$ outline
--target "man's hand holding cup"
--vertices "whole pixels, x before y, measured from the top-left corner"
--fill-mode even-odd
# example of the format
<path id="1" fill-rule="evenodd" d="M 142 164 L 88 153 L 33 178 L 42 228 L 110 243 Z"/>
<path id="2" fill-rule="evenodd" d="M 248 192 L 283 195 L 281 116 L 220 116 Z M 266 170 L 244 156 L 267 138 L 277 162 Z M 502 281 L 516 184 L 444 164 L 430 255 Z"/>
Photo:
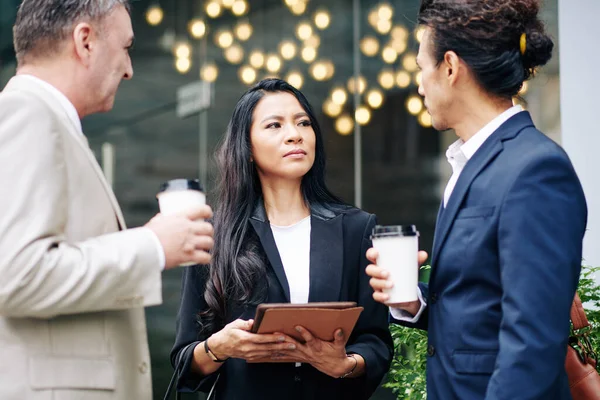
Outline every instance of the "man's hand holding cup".
<path id="1" fill-rule="evenodd" d="M 157 196 L 159 201 L 160 213 L 145 225 L 154 232 L 158 238 L 165 252 L 166 269 L 182 266 L 198 264 L 208 264 L 211 259 L 209 252 L 213 245 L 213 226 L 204 220 L 212 218 L 212 210 L 205 202 L 205 196 L 199 182 L 195 180 L 176 179 L 163 184 L 160 192 Z"/>
<path id="2" fill-rule="evenodd" d="M 418 233 L 413 226 L 392 226 L 388 227 L 378 226 L 374 229 L 372 238 L 374 247 L 367 250 L 366 257 L 373 263 L 366 267 L 366 273 L 371 277 L 370 284 L 374 290 L 373 297 L 376 301 L 386 304 L 390 307 L 404 310 L 414 316 L 419 311 L 421 304 L 417 296 L 419 267 L 427 260 L 428 254 L 423 251 L 418 251 Z"/>

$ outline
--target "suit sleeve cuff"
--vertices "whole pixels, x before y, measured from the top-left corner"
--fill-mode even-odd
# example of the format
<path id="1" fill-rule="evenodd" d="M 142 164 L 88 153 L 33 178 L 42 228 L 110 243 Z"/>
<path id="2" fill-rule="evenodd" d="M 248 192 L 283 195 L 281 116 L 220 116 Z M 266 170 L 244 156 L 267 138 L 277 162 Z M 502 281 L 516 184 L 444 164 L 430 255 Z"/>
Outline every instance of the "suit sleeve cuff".
<path id="1" fill-rule="evenodd" d="M 156 246 L 159 262 L 159 266 L 161 271 L 165 269 L 166 265 L 166 258 L 164 250 L 160 241 L 157 235 L 151 229 L 147 228 L 144 229 L 146 229 L 152 233 L 151 236 L 152 236 Z"/>
<path id="2" fill-rule="evenodd" d="M 406 311 L 398 308 L 390 308 L 390 313 L 393 318 L 399 321 L 410 323 L 416 323 L 419 319 L 424 311 L 427 305 L 426 301 L 423 296 L 420 288 L 418 288 L 417 293 L 418 298 L 421 304 L 419 311 L 414 316 Z"/>

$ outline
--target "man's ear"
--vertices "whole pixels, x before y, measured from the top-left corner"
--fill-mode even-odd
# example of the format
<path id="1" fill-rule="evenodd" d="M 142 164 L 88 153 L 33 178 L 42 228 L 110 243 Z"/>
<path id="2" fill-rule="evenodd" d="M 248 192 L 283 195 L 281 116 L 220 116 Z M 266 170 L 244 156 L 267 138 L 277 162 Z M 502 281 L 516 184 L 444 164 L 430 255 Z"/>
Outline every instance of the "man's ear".
<path id="1" fill-rule="evenodd" d="M 92 27 L 87 23 L 79 23 L 75 28 L 73 32 L 73 37 L 74 47 L 75 53 L 77 57 L 86 67 L 90 65 L 91 53 L 94 49 L 93 32 Z"/>
<path id="2" fill-rule="evenodd" d="M 459 75 L 462 71 L 463 66 L 461 61 L 457 54 L 453 51 L 447 51 L 444 56 L 443 65 L 444 70 L 445 68 L 445 76 L 448 81 L 448 84 L 451 86 L 455 85 L 458 79 Z"/>

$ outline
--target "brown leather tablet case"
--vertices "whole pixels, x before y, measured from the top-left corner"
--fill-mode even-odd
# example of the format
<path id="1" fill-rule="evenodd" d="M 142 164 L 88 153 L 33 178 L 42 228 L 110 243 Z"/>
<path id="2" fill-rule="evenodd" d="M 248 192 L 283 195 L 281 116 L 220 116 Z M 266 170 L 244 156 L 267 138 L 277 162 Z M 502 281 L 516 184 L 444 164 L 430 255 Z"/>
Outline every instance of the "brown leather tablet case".
<path id="1" fill-rule="evenodd" d="M 320 303 L 314 303 L 298 304 L 282 303 L 260 304 L 257 308 L 252 333 L 283 333 L 294 338 L 300 342 L 304 341 L 294 327 L 300 325 L 307 329 L 316 337 L 322 340 L 330 341 L 334 340 L 334 333 L 337 329 L 341 328 L 348 339 L 363 309 L 354 302 L 324 302 Z M 273 362 L 273 360 L 263 360 L 262 362 Z"/>

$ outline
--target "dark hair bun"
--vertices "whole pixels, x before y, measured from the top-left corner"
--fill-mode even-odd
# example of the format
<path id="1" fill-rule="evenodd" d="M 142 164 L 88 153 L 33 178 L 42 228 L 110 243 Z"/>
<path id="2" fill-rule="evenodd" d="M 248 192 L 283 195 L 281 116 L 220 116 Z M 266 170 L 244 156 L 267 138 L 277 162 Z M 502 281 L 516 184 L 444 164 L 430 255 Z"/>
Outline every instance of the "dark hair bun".
<path id="1" fill-rule="evenodd" d="M 527 47 L 526 45 L 526 50 L 523 56 L 523 64 L 525 69 L 530 70 L 534 70 L 538 67 L 545 65 L 551 58 L 554 44 L 551 38 L 546 34 L 536 28 L 525 29 Z"/>

